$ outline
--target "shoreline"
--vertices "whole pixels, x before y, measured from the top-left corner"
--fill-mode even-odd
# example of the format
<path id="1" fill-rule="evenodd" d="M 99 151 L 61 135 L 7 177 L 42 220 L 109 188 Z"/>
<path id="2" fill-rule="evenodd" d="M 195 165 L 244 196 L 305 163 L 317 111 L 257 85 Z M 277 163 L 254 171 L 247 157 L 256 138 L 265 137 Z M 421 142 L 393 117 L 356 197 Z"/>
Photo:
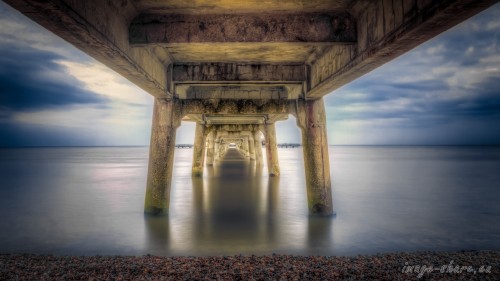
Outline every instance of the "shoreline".
<path id="1" fill-rule="evenodd" d="M 338 280 L 351 279 L 420 280 L 500 280 L 500 251 L 461 251 L 457 252 L 418 252 L 406 253 L 402 252 L 371 255 L 360 255 L 352 257 L 336 256 L 318 256 L 272 255 L 257 256 L 253 255 L 195 257 L 165 257 L 148 255 L 142 256 L 64 256 L 25 254 L 0 254 L 0 280 L 194 280 Z"/>

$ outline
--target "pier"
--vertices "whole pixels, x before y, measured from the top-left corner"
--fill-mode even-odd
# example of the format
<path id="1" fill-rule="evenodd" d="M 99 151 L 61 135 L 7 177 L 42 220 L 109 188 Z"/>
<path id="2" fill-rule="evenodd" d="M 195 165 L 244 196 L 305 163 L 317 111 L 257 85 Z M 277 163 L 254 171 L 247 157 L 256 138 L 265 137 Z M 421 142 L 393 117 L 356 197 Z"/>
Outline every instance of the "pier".
<path id="1" fill-rule="evenodd" d="M 193 147 L 193 145 L 189 144 L 176 144 L 175 147 L 181 149 L 188 149 Z"/>
<path id="2" fill-rule="evenodd" d="M 300 147 L 300 144 L 288 143 L 284 143 L 276 145 L 279 147 L 277 148 L 295 148 Z"/>
<path id="3" fill-rule="evenodd" d="M 187 147 L 175 143 L 176 131 L 183 121 L 196 122 L 192 170 L 193 177 L 202 177 L 205 165 L 212 165 L 223 158 L 230 145 L 236 147 L 242 156 L 259 166 L 266 160 L 268 176 L 279 177 L 280 172 L 275 123 L 294 115 L 301 133 L 308 208 L 311 215 L 327 216 L 333 213 L 326 116 L 323 97 L 498 2 L 498 0 L 463 0 L 441 1 L 416 0 L 386 1 L 351 0 L 243 1 L 187 1 L 115 0 L 103 1 L 55 0 L 3 0 L 8 4 L 139 86 L 154 97 L 148 173 L 144 208 L 145 214 L 168 215 L 175 148 Z M 265 157 L 260 148 L 265 140 Z M 294 143 L 281 147 L 298 147 Z"/>

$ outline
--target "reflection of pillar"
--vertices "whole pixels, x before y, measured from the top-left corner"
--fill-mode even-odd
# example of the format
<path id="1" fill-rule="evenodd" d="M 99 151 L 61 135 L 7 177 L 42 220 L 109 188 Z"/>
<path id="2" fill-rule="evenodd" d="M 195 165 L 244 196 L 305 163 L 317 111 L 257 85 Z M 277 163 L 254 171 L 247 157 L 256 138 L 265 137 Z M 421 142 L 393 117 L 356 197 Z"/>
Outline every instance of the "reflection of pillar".
<path id="1" fill-rule="evenodd" d="M 206 158 L 207 165 L 213 165 L 214 159 L 214 135 L 215 134 L 211 133 L 208 135 L 208 139 L 207 156 L 206 154 L 207 160 Z"/>
<path id="2" fill-rule="evenodd" d="M 193 149 L 192 176 L 200 176 L 203 174 L 205 150 L 205 128 L 204 124 L 198 123 L 196 125 L 194 144 Z"/>
<path id="3" fill-rule="evenodd" d="M 323 99 L 303 101 L 299 104 L 297 115 L 297 120 L 302 132 L 303 156 L 304 160 L 307 190 L 308 204 L 310 214 L 325 215 L 329 215 L 333 214 L 329 158 L 326 124 L 325 109 Z"/>
<path id="4" fill-rule="evenodd" d="M 175 146 L 175 142 L 176 128 L 180 125 L 179 104 L 172 100 L 160 99 L 156 98 L 154 103 L 152 127 L 151 134 L 147 183 L 145 199 L 145 207 L 144 211 L 148 214 L 159 215 L 168 213 L 172 174 Z"/>
<path id="5" fill-rule="evenodd" d="M 267 161 L 268 167 L 268 171 L 270 176 L 279 176 L 280 172 L 278 158 L 276 138 L 275 123 L 265 124 L 266 150 Z"/>
<path id="6" fill-rule="evenodd" d="M 248 138 L 249 149 L 250 159 L 254 160 L 256 159 L 255 152 L 255 145 L 254 140 L 252 135 L 251 134 Z"/>
<path id="7" fill-rule="evenodd" d="M 262 147 L 260 132 L 257 130 L 253 132 L 254 138 L 254 144 L 255 154 L 256 164 L 258 165 L 262 165 L 263 162 Z"/>

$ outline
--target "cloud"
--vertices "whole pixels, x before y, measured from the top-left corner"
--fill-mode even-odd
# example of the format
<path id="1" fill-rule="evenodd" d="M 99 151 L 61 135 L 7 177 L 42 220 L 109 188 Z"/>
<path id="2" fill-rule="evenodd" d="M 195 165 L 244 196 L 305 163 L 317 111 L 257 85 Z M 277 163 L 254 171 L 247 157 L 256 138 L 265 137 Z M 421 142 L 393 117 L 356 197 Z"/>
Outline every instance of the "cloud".
<path id="1" fill-rule="evenodd" d="M 477 143 L 500 143 L 500 134 L 492 132 L 492 126 L 500 127 L 500 47 L 499 43 L 500 31 L 496 27 L 500 26 L 500 4 L 490 9 L 427 42 L 406 54 L 341 88 L 325 98 L 328 116 L 331 143 L 344 143 L 388 144 Z"/>
<path id="2" fill-rule="evenodd" d="M 74 77 L 67 74 L 66 68 L 57 61 L 63 59 L 55 54 L 44 51 L 34 50 L 26 46 L 22 48 L 4 44 L 0 46 L 0 51 L 2 55 L 0 58 L 0 106 L 4 112 L 31 111 L 63 107 L 72 105 L 91 104 L 102 107 L 107 105 L 108 100 L 106 97 L 85 89 L 82 83 Z"/>
<path id="3" fill-rule="evenodd" d="M 4 4 L 0 2 L 0 79 L 0 146 L 114 145 L 143 145 L 148 143 L 151 120 L 152 97 L 127 80 Z"/>

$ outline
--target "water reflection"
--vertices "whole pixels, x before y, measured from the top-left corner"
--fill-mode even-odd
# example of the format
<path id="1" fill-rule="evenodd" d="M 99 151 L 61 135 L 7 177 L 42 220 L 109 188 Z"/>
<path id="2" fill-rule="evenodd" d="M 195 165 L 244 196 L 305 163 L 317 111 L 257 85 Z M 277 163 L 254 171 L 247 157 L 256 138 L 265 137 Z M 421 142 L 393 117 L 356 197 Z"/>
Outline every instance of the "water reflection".
<path id="1" fill-rule="evenodd" d="M 269 233 L 273 233 L 274 224 L 269 222 L 269 205 L 276 205 L 271 196 L 268 200 L 261 200 L 267 196 L 267 191 L 273 188 L 269 186 L 261 186 L 261 167 L 255 167 L 255 162 L 246 160 L 237 150 L 233 149 L 228 151 L 224 159 L 213 168 L 208 167 L 206 178 L 193 178 L 193 231 L 193 242 L 200 248 L 208 248 L 218 245 L 237 251 L 252 245 L 259 245 L 271 243 Z M 261 206 L 266 202 L 268 206 Z"/>
<path id="2" fill-rule="evenodd" d="M 307 249 L 311 255 L 326 254 L 334 249 L 333 240 L 332 242 L 333 235 L 332 230 L 333 218 L 317 217 L 309 217 L 308 221 L 307 242 Z"/>
<path id="3" fill-rule="evenodd" d="M 151 254 L 159 255 L 163 255 L 171 251 L 170 246 L 170 227 L 168 218 L 162 217 L 158 217 L 147 215 L 145 215 L 146 235 L 146 241 L 147 247 L 150 251 Z"/>
<path id="4" fill-rule="evenodd" d="M 154 253 L 172 254 L 177 253 L 203 255 L 248 253 L 267 253 L 278 252 L 284 248 L 290 251 L 289 245 L 295 245 L 299 248 L 315 246 L 314 239 L 321 239 L 332 240 L 325 236 L 331 235 L 331 231 L 327 228 L 331 227 L 330 219 L 326 219 L 326 223 L 320 218 L 315 218 L 307 231 L 295 221 L 280 217 L 280 177 L 268 177 L 264 174 L 263 167 L 243 157 L 235 148 L 228 151 L 224 159 L 217 164 L 206 168 L 204 177 L 191 177 L 192 191 L 191 210 L 182 209 L 182 214 L 177 217 L 168 219 L 145 216 L 147 232 L 148 247 Z M 182 233 L 180 235 L 174 233 L 170 235 L 169 231 Z M 300 226 L 301 232 L 293 230 Z M 180 216 L 188 219 L 179 219 Z M 173 239 L 179 235 L 179 239 Z"/>

